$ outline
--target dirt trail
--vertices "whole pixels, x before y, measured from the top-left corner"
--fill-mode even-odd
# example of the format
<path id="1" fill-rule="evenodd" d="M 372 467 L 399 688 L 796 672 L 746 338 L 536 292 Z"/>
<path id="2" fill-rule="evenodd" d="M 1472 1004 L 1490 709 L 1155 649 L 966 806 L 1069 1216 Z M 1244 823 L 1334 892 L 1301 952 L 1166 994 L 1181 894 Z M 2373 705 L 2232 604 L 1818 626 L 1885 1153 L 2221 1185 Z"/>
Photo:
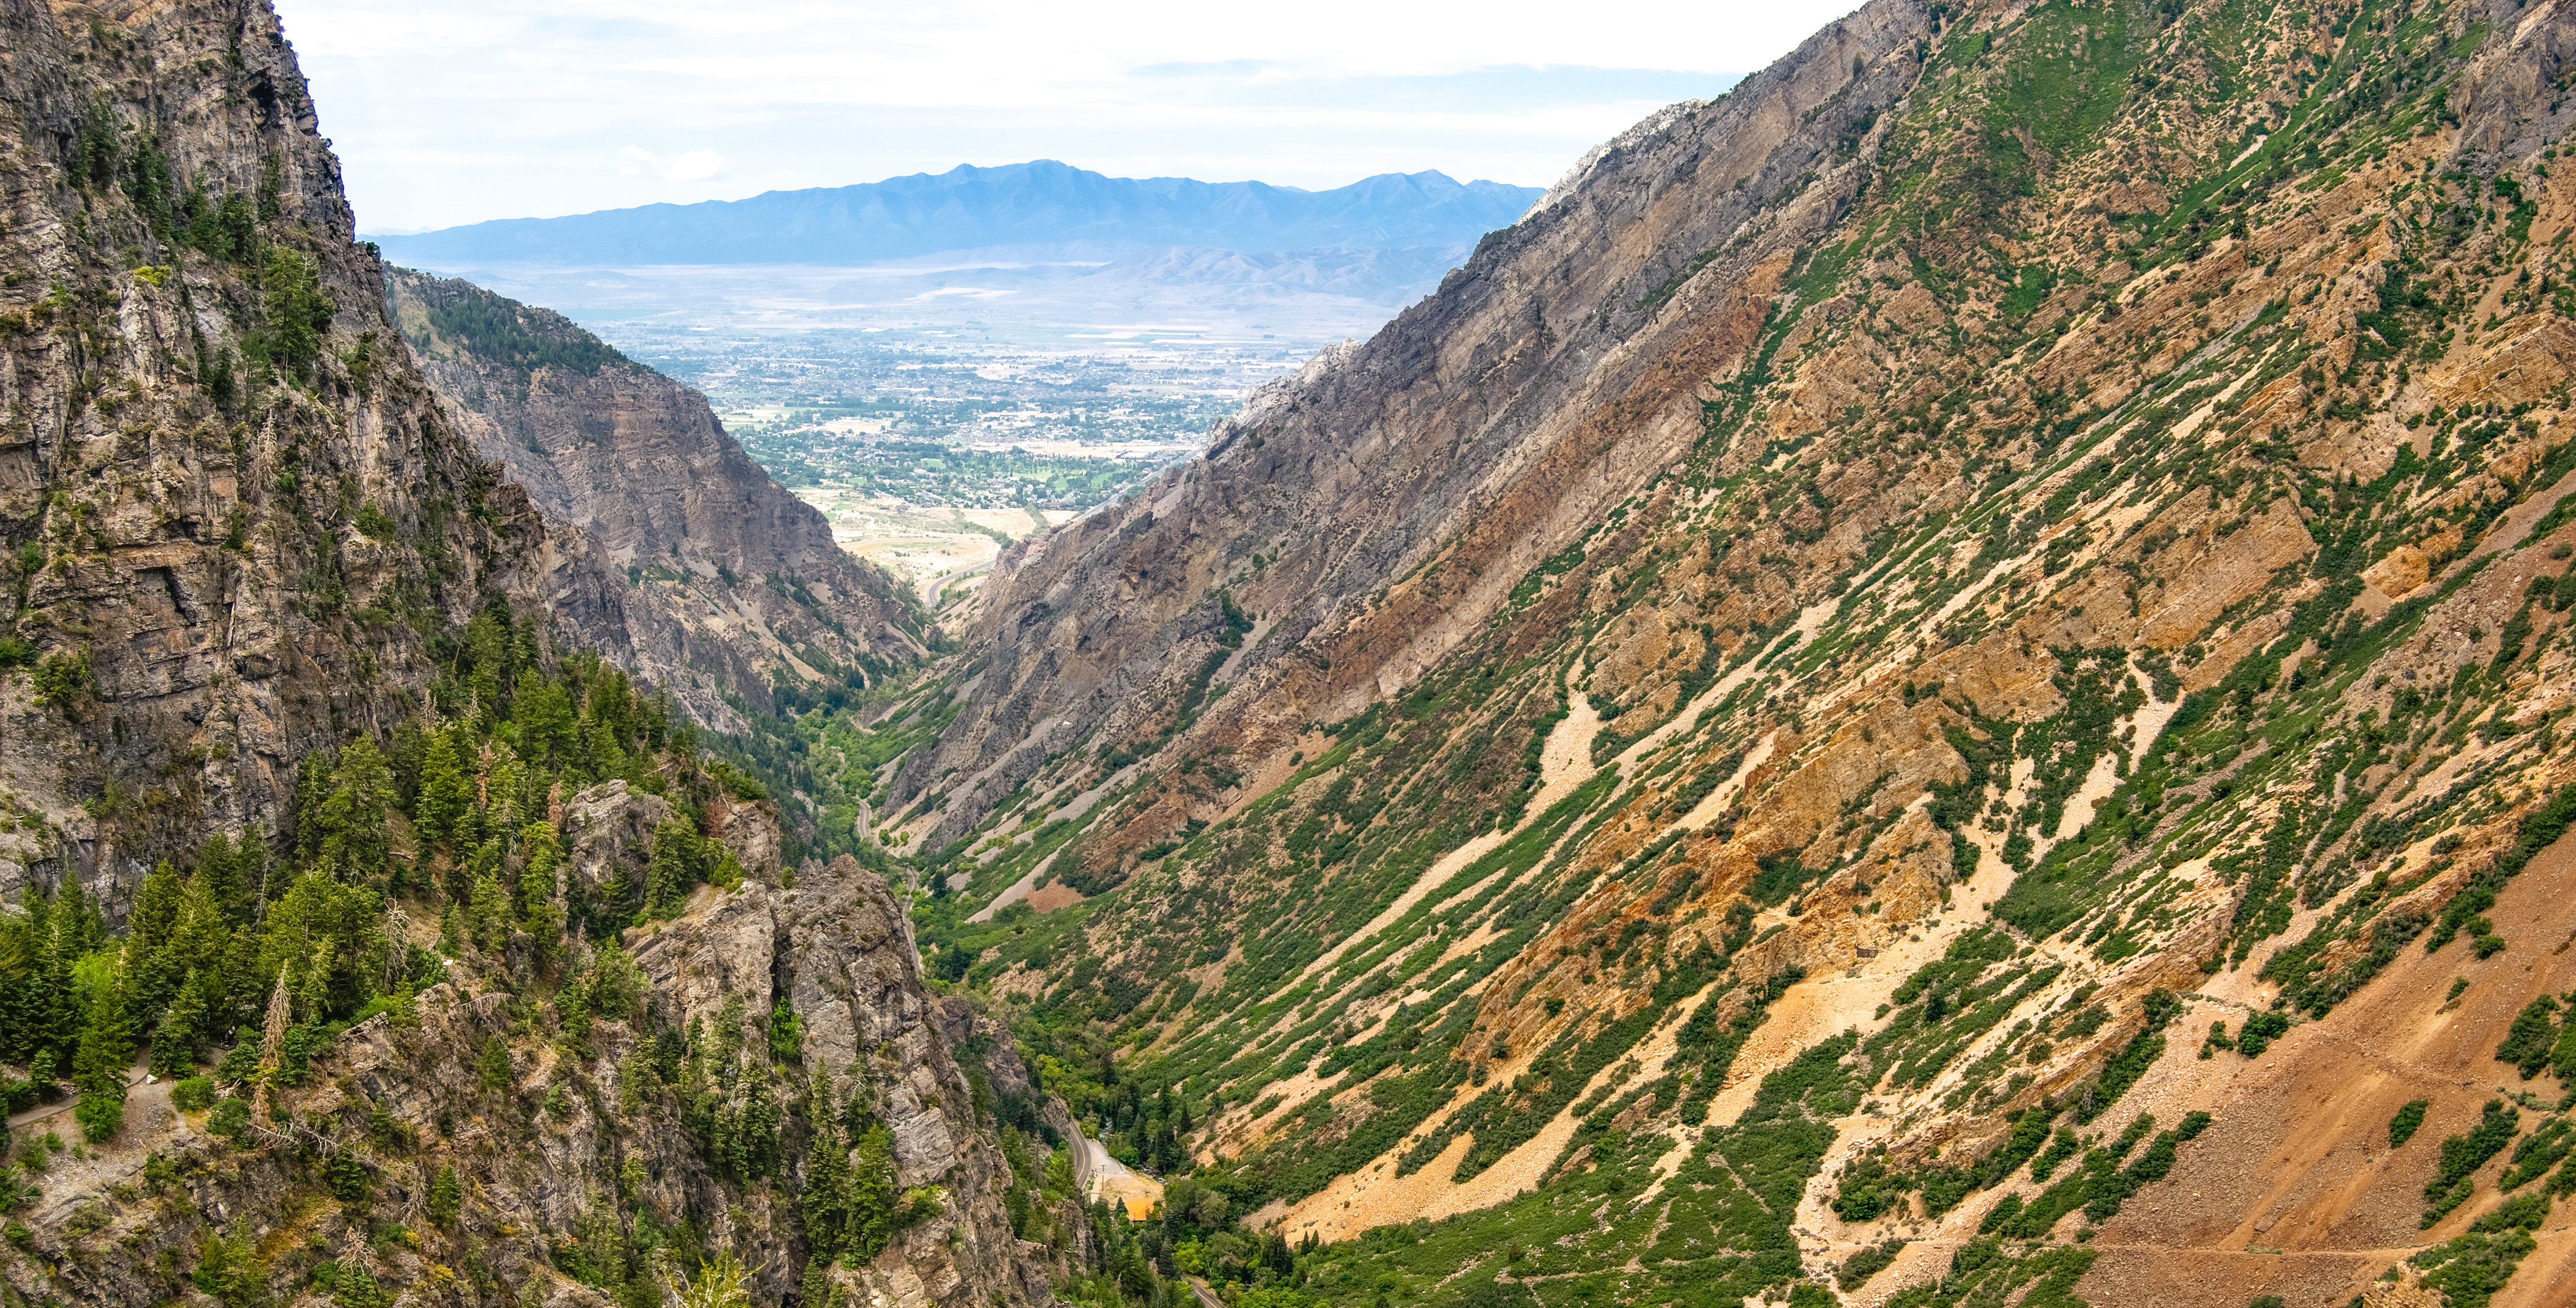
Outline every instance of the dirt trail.
<path id="1" fill-rule="evenodd" d="M 68 1114 L 77 1106 L 78 1100 L 74 1097 L 38 1106 L 7 1116 L 7 1124 L 12 1136 L 31 1126 Z M 129 1105 L 136 1095 L 146 1089 L 144 1084 L 149 1074 L 146 1066 L 139 1063 L 128 1070 Z M 156 1081 L 151 1089 L 157 1090 L 160 1097 L 166 1099 L 168 1085 Z M 71 1125 L 67 1120 L 52 1127 L 58 1134 Z"/>
<path id="2" fill-rule="evenodd" d="M 130 1068 L 123 1128 L 106 1142 L 88 1146 L 71 1116 L 76 1099 L 37 1107 L 8 1118 L 12 1136 L 23 1145 L 30 1127 L 39 1135 L 51 1130 L 64 1144 L 43 1173 L 22 1178 L 40 1186 L 42 1195 L 21 1219 L 31 1223 L 60 1223 L 89 1198 L 137 1176 L 152 1153 L 172 1140 L 188 1138 L 191 1128 L 170 1103 L 171 1082 L 155 1080 L 146 1085 L 146 1068 L 140 1065 Z M 90 1156 L 81 1159 L 70 1151 L 80 1147 Z"/>

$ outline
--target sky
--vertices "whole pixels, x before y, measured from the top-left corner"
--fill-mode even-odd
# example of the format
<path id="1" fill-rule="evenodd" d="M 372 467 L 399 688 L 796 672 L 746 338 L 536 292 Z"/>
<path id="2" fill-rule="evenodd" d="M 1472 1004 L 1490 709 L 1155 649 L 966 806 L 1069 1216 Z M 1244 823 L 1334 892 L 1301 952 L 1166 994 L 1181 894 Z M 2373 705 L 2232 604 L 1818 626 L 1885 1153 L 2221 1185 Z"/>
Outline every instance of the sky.
<path id="1" fill-rule="evenodd" d="M 557 215 L 659 202 L 693 202 L 1047 157 L 1118 176 L 1182 176 L 1327 188 L 1379 173 L 1423 171 L 1544 187 L 1589 148 L 1670 101 L 1715 95 L 1853 7 L 1853 0 L 1550 0 L 1307 0 L 1294 6 L 1129 0 L 1089 3 L 1039 0 L 276 0 L 344 169 L 364 232 L 417 231 L 495 218 Z"/>

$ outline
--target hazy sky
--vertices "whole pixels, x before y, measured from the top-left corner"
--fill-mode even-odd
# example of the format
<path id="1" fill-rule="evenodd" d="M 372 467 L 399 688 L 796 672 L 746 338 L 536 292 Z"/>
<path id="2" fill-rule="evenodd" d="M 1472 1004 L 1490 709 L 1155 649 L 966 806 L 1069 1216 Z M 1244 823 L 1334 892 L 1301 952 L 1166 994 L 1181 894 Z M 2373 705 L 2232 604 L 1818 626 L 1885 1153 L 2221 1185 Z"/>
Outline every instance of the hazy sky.
<path id="1" fill-rule="evenodd" d="M 1668 101 L 1715 94 L 1854 6 L 1850 0 L 1672 3 L 1667 0 L 1319 0 L 1263 6 L 1210 2 L 724 0 L 276 0 L 346 170 L 363 231 L 413 230 L 488 219 L 724 198 L 1045 157 L 1121 176 L 1175 175 L 1329 188 L 1380 172 L 1438 169 L 1457 177 L 1547 185 L 1585 149 Z"/>

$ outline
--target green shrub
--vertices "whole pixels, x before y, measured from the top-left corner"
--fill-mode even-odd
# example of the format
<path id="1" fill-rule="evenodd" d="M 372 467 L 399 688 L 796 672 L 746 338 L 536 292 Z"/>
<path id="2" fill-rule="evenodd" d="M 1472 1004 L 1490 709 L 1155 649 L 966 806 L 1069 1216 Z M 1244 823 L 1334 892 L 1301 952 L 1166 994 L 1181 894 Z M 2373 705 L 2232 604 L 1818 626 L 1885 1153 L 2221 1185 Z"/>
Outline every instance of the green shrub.
<path id="1" fill-rule="evenodd" d="M 322 1169 L 326 1184 L 334 1196 L 347 1205 L 366 1202 L 371 1190 L 371 1180 L 367 1166 L 353 1149 L 342 1148 L 327 1156 Z"/>
<path id="2" fill-rule="evenodd" d="M 216 1102 L 215 1086 L 210 1078 L 201 1075 L 189 1077 L 174 1084 L 171 1090 L 171 1100 L 174 1107 L 183 1112 L 204 1111 Z"/>
<path id="3" fill-rule="evenodd" d="M 2498 1190 L 2509 1193 L 2544 1174 L 2576 1149 L 2576 1124 L 2563 1117 L 2553 1118 L 2516 1143 L 2510 1159 L 2511 1165 L 2499 1179 Z"/>
<path id="4" fill-rule="evenodd" d="M 74 1117 L 87 1141 L 97 1143 L 111 1138 L 120 1132 L 124 1123 L 124 1094 L 121 1088 L 113 1091 L 96 1091 L 84 1093 L 74 1110 Z"/>
<path id="5" fill-rule="evenodd" d="M 2388 1138 L 2392 1148 L 2401 1147 L 2420 1129 L 2429 1106 L 2429 1101 L 2418 1099 L 2409 1102 L 2402 1106 L 2392 1118 L 2388 1127 Z"/>
<path id="6" fill-rule="evenodd" d="M 2414 1255 L 2409 1261 L 2426 1270 L 2422 1285 L 2441 1294 L 2450 1308 L 2485 1308 L 2494 1294 L 2510 1281 L 2520 1262 L 2537 1246 L 2530 1233 L 2545 1220 L 2551 1205 L 2546 1195 L 2534 1194 L 2512 1200 L 2478 1220 L 2467 1234 Z"/>
<path id="7" fill-rule="evenodd" d="M 236 1136 L 247 1130 L 250 1124 L 250 1107 L 248 1102 L 237 1094 L 225 1097 L 215 1105 L 208 1121 L 208 1130 L 220 1136 Z"/>
<path id="8" fill-rule="evenodd" d="M 68 715 L 75 714 L 97 697 L 97 688 L 87 651 L 76 651 L 72 653 L 49 655 L 38 660 L 33 680 L 37 704 L 55 708 Z"/>
<path id="9" fill-rule="evenodd" d="M 1874 1245 L 1866 1246 L 1845 1258 L 1836 1271 L 1837 1286 L 1847 1293 L 1856 1290 L 1880 1271 L 1892 1263 L 1904 1246 L 1903 1240 L 1891 1239 Z"/>
<path id="10" fill-rule="evenodd" d="M 264 1298 L 266 1267 L 257 1254 L 253 1241 L 246 1236 L 227 1238 L 209 1231 L 201 1247 L 199 1267 L 189 1276 L 197 1289 L 219 1300 L 229 1308 L 248 1308 Z"/>
<path id="11" fill-rule="evenodd" d="M 2518 1131 L 2518 1113 L 2502 1100 L 2490 1100 L 2484 1107 L 2479 1124 L 2467 1132 L 2445 1138 L 2442 1143 L 2440 1163 L 2433 1178 L 2423 1188 L 2427 1206 L 2420 1225 L 2428 1228 L 2463 1202 L 2472 1191 L 2474 1173 L 2507 1145 Z"/>
<path id="12" fill-rule="evenodd" d="M 2259 1057 L 2273 1040 L 2290 1030 L 2291 1023 L 2288 1017 L 2280 1013 L 2265 1012 L 2248 1015 L 2236 1040 L 2237 1049 L 2248 1059 Z"/>
<path id="13" fill-rule="evenodd" d="M 2544 994 L 2535 998 L 2516 1015 L 2495 1053 L 2496 1060 L 2515 1064 L 2522 1079 L 2531 1079 L 2550 1063 L 2553 1050 L 2560 1039 L 2555 1016 L 2560 1006 L 2554 997 Z"/>

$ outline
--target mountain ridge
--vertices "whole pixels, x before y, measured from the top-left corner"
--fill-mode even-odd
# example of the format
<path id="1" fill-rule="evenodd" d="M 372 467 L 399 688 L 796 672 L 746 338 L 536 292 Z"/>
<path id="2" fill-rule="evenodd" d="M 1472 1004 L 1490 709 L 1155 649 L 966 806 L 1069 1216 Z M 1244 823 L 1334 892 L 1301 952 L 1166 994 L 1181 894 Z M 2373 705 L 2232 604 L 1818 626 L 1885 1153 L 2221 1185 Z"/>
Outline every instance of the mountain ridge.
<path id="1" fill-rule="evenodd" d="M 1209 183 L 1186 178 L 1118 179 L 1048 159 L 990 168 L 963 165 L 941 174 L 920 174 L 842 187 L 768 192 L 742 200 L 652 205 L 553 218 L 497 220 L 425 233 L 374 238 L 398 260 L 444 268 L 472 262 L 615 264 L 803 263 L 837 265 L 915 258 L 953 250 L 1077 244 L 1128 250 L 1167 245 L 1202 245 L 1262 254 L 1307 249 L 1461 245 L 1517 218 L 1541 190 L 1484 181 L 1459 184 L 1441 173 L 1385 174 L 1322 192 L 1256 182 Z"/>
<path id="2" fill-rule="evenodd" d="M 631 448 L 726 461 L 692 401 L 553 316 L 424 279 L 398 288 L 358 244 L 273 14 L 204 0 L 99 12 L 0 0 L 14 221 L 4 244 L 0 517 L 19 597 L 0 662 L 13 911 L 0 912 L 0 1047 L 11 1106 L 77 1085 L 79 1149 L 13 1137 L 0 1282 L 11 1301 L 649 1304 L 661 1298 L 837 1304 L 1638 1305 L 2555 1308 L 2576 1278 L 2576 292 L 2576 11 L 2496 0 L 1875 0 L 1719 99 L 1672 106 L 1611 141 L 1376 335 L 1322 351 L 1132 498 L 1009 547 L 953 652 L 757 721 L 781 786 L 868 799 L 846 857 L 787 865 L 781 805 L 601 658 L 557 647 L 548 560 L 606 425 L 649 408 L 677 422 Z M 691 566 L 682 604 L 716 602 L 657 485 L 631 487 L 581 566 L 649 538 Z M 1141 1217 L 1086 1206 L 1102 1153 L 1163 1185 Z M 526 491 L 474 451 L 484 438 L 577 466 Z"/>

